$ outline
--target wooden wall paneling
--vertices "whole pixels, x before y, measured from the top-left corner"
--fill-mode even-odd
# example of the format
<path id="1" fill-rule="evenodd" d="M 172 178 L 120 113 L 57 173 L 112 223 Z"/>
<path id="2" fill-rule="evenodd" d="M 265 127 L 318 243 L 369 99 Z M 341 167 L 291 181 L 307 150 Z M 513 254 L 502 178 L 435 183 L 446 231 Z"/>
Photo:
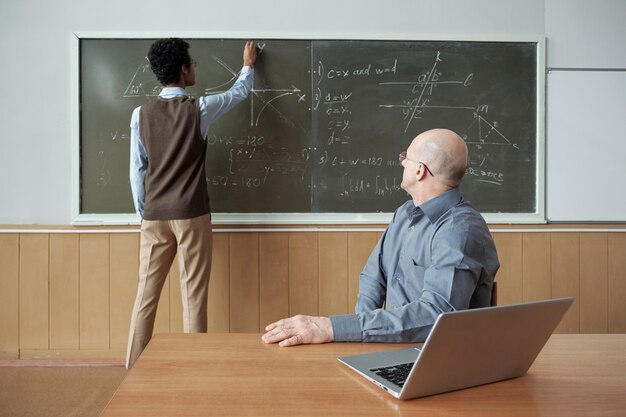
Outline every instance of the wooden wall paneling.
<path id="1" fill-rule="evenodd" d="M 19 241 L 19 234 L 15 233 L 9 234 L 0 234 L 0 359 L 17 359 L 19 355 Z"/>
<path id="2" fill-rule="evenodd" d="M 289 234 L 281 232 L 260 233 L 259 240 L 260 293 L 260 331 L 264 331 L 265 326 L 278 320 L 289 316 Z"/>
<path id="3" fill-rule="evenodd" d="M 50 244 L 49 303 L 50 349 L 79 349 L 79 234 L 51 234 L 49 240 Z"/>
<path id="4" fill-rule="evenodd" d="M 580 318 L 580 333 L 607 333 L 608 329 L 608 239 L 607 233 L 580 233 L 580 292 L 579 296 Z"/>
<path id="5" fill-rule="evenodd" d="M 67 354 L 69 358 L 103 355 L 104 351 L 125 350 L 132 303 L 136 295 L 139 233 L 0 233 L 0 359 L 23 358 Z M 359 274 L 380 236 L 380 232 L 277 232 L 255 233 L 241 232 L 214 234 L 213 265 L 209 296 L 209 332 L 260 331 L 269 322 L 298 313 L 326 315 L 353 311 L 358 289 Z M 501 232 L 494 231 L 494 236 L 501 264 L 497 277 L 499 284 L 499 304 L 573 295 L 577 301 L 556 331 L 563 332 L 602 333 L 626 332 L 626 233 L 605 232 Z M 178 265 L 175 260 L 161 298 L 155 331 L 183 332 Z"/>
<path id="6" fill-rule="evenodd" d="M 609 250 L 609 254 L 608 258 L 609 264 L 609 281 L 608 285 L 609 295 L 608 301 L 609 319 L 608 331 L 611 333 L 626 333 L 626 237 L 626 233 L 610 233 L 608 242 Z"/>
<path id="7" fill-rule="evenodd" d="M 521 303 L 523 300 L 523 269 L 522 246 L 522 233 L 499 233 L 495 232 L 493 236 L 497 251 L 500 263 L 500 267 L 496 275 L 496 280 L 498 283 L 498 288 L 497 301 L 498 305 L 503 305 Z"/>
<path id="8" fill-rule="evenodd" d="M 20 234 L 19 289 L 19 340 L 20 350 L 26 349 L 31 350 L 45 350 L 49 348 L 49 293 L 48 289 L 49 271 L 49 236 L 45 233 Z"/>
<path id="9" fill-rule="evenodd" d="M 229 270 L 229 237 L 228 233 L 213 233 L 213 242 L 212 265 L 208 296 L 208 332 L 227 333 L 230 331 L 230 293 Z"/>
<path id="10" fill-rule="evenodd" d="M 110 319 L 110 349 L 126 350 L 128 341 L 130 320 L 137 290 L 139 261 L 139 233 L 112 233 L 110 237 L 110 292 L 111 296 Z"/>
<path id="11" fill-rule="evenodd" d="M 230 234 L 229 261 L 230 291 L 230 332 L 255 333 L 260 331 L 259 310 L 259 233 L 234 233 Z"/>
<path id="12" fill-rule="evenodd" d="M 289 240 L 289 315 L 303 314 L 315 316 L 319 314 L 319 277 L 318 268 L 319 252 L 318 237 L 319 233 L 309 232 L 296 232 L 290 233 Z"/>
<path id="13" fill-rule="evenodd" d="M 364 267 L 372 251 L 375 247 L 382 234 L 378 232 L 350 232 L 348 235 L 348 313 L 354 313 L 358 294 L 360 274 Z"/>
<path id="14" fill-rule="evenodd" d="M 109 334 L 110 282 L 110 261 L 109 234 L 80 234 L 80 296 L 79 300 L 80 306 L 80 350 L 94 350 L 109 349 L 110 343 Z"/>
<path id="15" fill-rule="evenodd" d="M 551 275 L 550 233 L 523 233 L 522 238 L 523 280 L 522 296 L 524 301 L 530 301 L 551 298 Z"/>
<path id="16" fill-rule="evenodd" d="M 556 333 L 580 333 L 580 310 L 579 303 L 580 281 L 580 267 L 579 263 L 580 255 L 580 242 L 579 233 L 552 233 L 550 238 L 551 248 L 551 273 L 552 289 L 551 294 L 553 298 L 562 297 L 574 297 L 575 301 L 557 327 Z"/>
<path id="17" fill-rule="evenodd" d="M 341 314 L 346 314 L 353 311 L 348 304 L 348 241 L 346 232 L 325 232 L 319 234 L 319 263 L 318 267 L 319 275 L 319 305 L 318 310 L 320 315 L 325 316 Z"/>

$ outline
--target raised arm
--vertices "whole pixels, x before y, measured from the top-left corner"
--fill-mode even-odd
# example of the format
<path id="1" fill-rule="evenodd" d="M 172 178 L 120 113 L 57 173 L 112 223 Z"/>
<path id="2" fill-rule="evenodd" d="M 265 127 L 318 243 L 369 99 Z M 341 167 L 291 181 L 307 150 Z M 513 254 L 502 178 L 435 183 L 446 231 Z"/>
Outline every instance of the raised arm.
<path id="1" fill-rule="evenodd" d="M 247 41 L 244 47 L 243 58 L 243 65 L 246 66 L 253 67 L 256 61 L 257 55 L 257 47 L 254 41 Z"/>

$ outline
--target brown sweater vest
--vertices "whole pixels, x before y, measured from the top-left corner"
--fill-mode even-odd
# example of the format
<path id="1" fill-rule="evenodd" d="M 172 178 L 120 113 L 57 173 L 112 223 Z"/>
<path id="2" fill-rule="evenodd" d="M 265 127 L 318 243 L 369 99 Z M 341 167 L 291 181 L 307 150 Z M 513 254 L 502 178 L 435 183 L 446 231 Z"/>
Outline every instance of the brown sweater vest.
<path id="1" fill-rule="evenodd" d="M 141 138 L 148 156 L 148 165 L 145 182 L 144 220 L 164 220 L 187 219 L 210 213 L 205 170 L 206 142 L 201 136 L 200 129 L 199 111 L 195 100 L 187 97 L 178 97 L 171 99 L 156 99 L 141 106 L 140 113 L 140 122 Z"/>

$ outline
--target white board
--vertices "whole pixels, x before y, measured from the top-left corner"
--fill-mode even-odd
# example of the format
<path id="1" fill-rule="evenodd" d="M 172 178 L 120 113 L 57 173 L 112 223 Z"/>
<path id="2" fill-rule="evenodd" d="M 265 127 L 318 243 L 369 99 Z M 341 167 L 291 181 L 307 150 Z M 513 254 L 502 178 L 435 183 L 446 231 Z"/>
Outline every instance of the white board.
<path id="1" fill-rule="evenodd" d="M 547 126 L 546 143 L 547 147 L 546 192 L 547 216 L 549 221 L 596 222 L 622 222 L 626 220 L 626 71 L 550 71 L 547 76 Z"/>

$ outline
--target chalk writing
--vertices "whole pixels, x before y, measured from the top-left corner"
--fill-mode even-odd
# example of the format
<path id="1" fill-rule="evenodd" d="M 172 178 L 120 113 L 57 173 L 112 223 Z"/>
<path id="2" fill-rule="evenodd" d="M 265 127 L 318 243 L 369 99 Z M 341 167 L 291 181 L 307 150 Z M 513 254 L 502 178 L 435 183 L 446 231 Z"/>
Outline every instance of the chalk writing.
<path id="1" fill-rule="evenodd" d="M 260 211 L 265 212 L 390 212 L 408 198 L 400 186 L 404 169 L 396 158 L 417 134 L 433 127 L 448 127 L 459 133 L 469 148 L 469 161 L 462 192 L 480 209 L 514 212 L 534 210 L 536 179 L 536 61 L 533 44 L 512 42 L 261 40 L 251 95 L 211 125 L 207 138 L 207 180 L 214 212 Z M 92 77 L 81 82 L 81 125 L 84 129 L 81 147 L 88 169 L 81 170 L 96 190 L 83 189 L 86 202 L 93 193 L 96 201 L 113 200 L 128 194 L 128 171 L 122 165 L 128 162 L 128 122 L 133 108 L 158 95 L 162 88 L 155 78 L 144 55 L 151 40 L 125 41 L 111 49 L 81 45 L 81 70 Z M 226 92 L 238 78 L 241 61 L 241 40 L 190 40 L 196 61 L 196 85 L 186 90 L 193 98 Z M 113 68 L 106 85 L 102 85 L 101 75 L 107 65 Z M 119 85 L 119 91 L 110 91 L 109 85 Z M 109 189 L 116 193 L 104 196 Z"/>

